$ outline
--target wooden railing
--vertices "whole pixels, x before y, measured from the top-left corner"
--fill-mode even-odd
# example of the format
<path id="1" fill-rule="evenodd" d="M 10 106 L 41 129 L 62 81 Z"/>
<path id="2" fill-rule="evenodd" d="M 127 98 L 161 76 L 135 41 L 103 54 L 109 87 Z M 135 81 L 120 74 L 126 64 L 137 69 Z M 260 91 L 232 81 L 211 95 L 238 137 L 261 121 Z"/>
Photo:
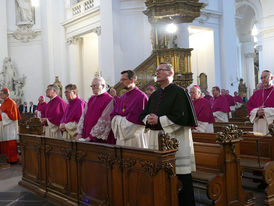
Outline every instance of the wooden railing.
<path id="1" fill-rule="evenodd" d="M 23 175 L 20 185 L 24 186 L 41 195 L 57 202 L 62 205 L 110 205 L 115 206 L 130 205 L 171 206 L 177 206 L 177 180 L 175 168 L 175 156 L 176 150 L 170 151 L 155 151 L 143 149 L 131 148 L 102 144 L 92 143 L 84 143 L 59 139 L 47 138 L 43 136 L 27 134 L 20 134 Z"/>

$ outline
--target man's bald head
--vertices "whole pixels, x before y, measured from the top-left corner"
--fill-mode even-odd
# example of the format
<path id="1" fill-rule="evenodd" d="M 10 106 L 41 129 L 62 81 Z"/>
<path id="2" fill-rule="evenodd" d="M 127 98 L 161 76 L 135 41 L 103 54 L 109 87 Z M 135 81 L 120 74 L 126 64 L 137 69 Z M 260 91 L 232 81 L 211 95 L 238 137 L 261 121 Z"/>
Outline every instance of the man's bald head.
<path id="1" fill-rule="evenodd" d="M 272 84 L 273 78 L 274 78 L 272 73 L 268 70 L 264 70 L 261 75 L 261 80 L 263 85 L 265 89 L 270 88 L 268 87 L 272 86 Z"/>

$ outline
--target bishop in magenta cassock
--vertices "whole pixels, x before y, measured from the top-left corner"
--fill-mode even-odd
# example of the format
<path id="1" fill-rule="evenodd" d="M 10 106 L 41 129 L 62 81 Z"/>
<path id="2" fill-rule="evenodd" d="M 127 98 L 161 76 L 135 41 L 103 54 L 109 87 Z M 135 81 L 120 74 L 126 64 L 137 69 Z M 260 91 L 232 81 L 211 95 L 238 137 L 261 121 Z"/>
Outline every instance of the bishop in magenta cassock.
<path id="1" fill-rule="evenodd" d="M 17 150 L 18 130 L 18 120 L 20 120 L 20 115 L 18 107 L 15 101 L 12 100 L 9 96 L 9 91 L 6 87 L 0 91 L 0 97 L 5 101 L 1 104 L 0 111 L 0 154 L 4 154 L 8 157 L 8 161 L 12 163 L 17 162 L 19 159 L 19 155 Z"/>
<path id="2" fill-rule="evenodd" d="M 236 109 L 241 107 L 243 105 L 243 101 L 242 97 L 238 94 L 239 93 L 235 91 L 234 94 L 234 100 L 236 108 Z"/>
<path id="3" fill-rule="evenodd" d="M 212 105 L 212 109 L 213 115 L 215 119 L 216 122 L 228 122 L 228 113 L 231 111 L 228 103 L 226 98 L 222 95 L 220 95 L 220 88 L 216 86 L 212 88 L 212 93 L 214 97 L 213 103 Z"/>
<path id="4" fill-rule="evenodd" d="M 198 121 L 198 126 L 194 128 L 194 130 L 193 131 L 210 133 L 214 133 L 213 124 L 215 121 L 211 107 L 211 105 L 209 101 L 201 96 L 201 90 L 199 86 L 198 85 L 194 85 L 190 90 L 190 93 L 192 101 L 195 111 L 196 116 Z"/>
<path id="5" fill-rule="evenodd" d="M 273 76 L 270 71 L 266 70 L 264 70 L 261 75 L 261 80 L 264 87 L 263 89 L 255 91 L 253 95 L 250 98 L 247 104 L 247 108 L 250 116 L 250 120 L 253 124 L 253 131 L 256 132 L 262 133 L 264 135 L 268 133 L 268 125 L 272 123 L 274 119 L 274 87 L 272 83 L 274 77 Z"/>
<path id="6" fill-rule="evenodd" d="M 148 99 L 145 93 L 140 90 L 135 84 L 136 76 L 134 72 L 130 70 L 121 72 L 121 83 L 127 91 L 123 96 L 121 96 L 114 108 L 113 112 L 111 113 L 112 123 L 112 128 L 114 135 L 117 140 L 116 144 L 121 145 L 144 148 L 147 148 L 147 141 L 143 133 L 145 128 L 143 122 L 139 120 L 139 116 L 143 110 L 146 104 Z"/>
<path id="7" fill-rule="evenodd" d="M 38 99 L 38 104 L 36 108 L 35 113 L 36 117 L 40 118 L 44 118 L 45 116 L 45 112 L 47 103 L 45 102 L 45 98 L 44 96 L 40 96 Z"/>
<path id="8" fill-rule="evenodd" d="M 63 137 L 67 139 L 75 140 L 77 132 L 77 129 L 78 123 L 84 110 L 85 105 L 85 101 L 81 99 L 77 96 L 78 92 L 77 90 L 77 86 L 73 84 L 70 84 L 65 87 L 65 94 L 66 98 L 69 102 L 67 106 L 63 116 L 61 120 L 60 128 L 62 132 Z"/>
<path id="9" fill-rule="evenodd" d="M 49 85 L 48 86 L 46 92 L 47 97 L 51 99 L 50 100 L 47 104 L 45 112 L 45 118 L 42 119 L 42 121 L 45 125 L 45 136 L 53 138 L 57 138 L 62 137 L 61 131 L 59 127 L 60 125 L 61 120 L 64 114 L 64 112 L 67 106 L 67 104 L 62 98 L 57 95 L 59 93 L 59 89 L 57 85 L 53 84 Z"/>
<path id="10" fill-rule="evenodd" d="M 84 109 L 84 111 L 80 119 L 77 130 L 77 139 L 85 139 L 85 141 L 97 142 L 102 143 L 115 144 L 114 136 L 111 130 L 111 124 L 110 113 L 112 112 L 115 99 L 106 91 L 106 85 L 105 80 L 101 77 L 97 77 L 93 79 L 91 87 L 94 95 L 91 96 L 89 100 Z"/>

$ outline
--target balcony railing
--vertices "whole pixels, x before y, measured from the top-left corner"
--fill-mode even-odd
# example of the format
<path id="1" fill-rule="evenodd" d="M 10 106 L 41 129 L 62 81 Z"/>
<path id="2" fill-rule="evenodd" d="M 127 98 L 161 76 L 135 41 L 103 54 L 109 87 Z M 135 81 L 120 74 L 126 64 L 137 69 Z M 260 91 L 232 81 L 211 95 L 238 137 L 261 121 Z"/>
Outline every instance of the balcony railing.
<path id="1" fill-rule="evenodd" d="M 89 10 L 94 7 L 94 0 L 72 0 L 72 15 L 74 16 L 85 12 Z"/>

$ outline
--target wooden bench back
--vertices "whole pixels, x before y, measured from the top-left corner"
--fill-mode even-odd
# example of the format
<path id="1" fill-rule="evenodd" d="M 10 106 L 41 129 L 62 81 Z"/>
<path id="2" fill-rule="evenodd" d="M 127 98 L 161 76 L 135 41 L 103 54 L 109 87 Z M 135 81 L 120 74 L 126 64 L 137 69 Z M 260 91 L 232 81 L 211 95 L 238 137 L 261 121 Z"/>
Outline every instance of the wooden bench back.
<path id="1" fill-rule="evenodd" d="M 194 142 L 195 159 L 196 163 L 197 170 L 205 172 L 213 173 L 215 174 L 224 172 L 223 167 L 224 169 L 224 151 L 222 145 L 209 143 Z"/>

